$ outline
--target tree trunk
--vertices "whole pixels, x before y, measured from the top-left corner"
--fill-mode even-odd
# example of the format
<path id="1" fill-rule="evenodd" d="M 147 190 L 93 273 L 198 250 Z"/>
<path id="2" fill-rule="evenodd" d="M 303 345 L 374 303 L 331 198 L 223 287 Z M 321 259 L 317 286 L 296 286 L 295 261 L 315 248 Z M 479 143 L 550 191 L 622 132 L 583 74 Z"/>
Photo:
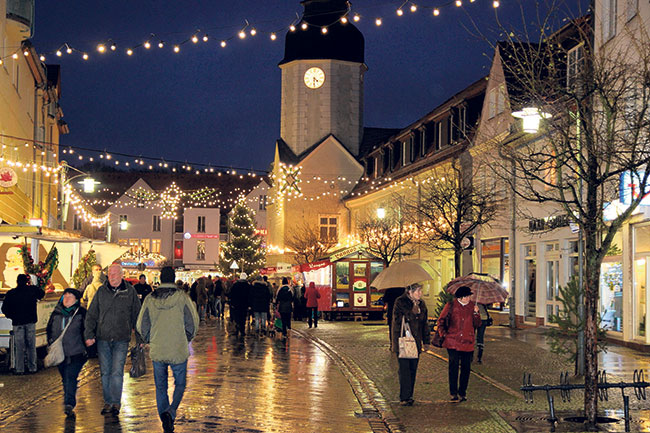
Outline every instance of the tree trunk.
<path id="1" fill-rule="evenodd" d="M 456 278 L 460 277 L 461 275 L 461 261 L 462 257 L 463 249 L 454 248 L 454 274 Z"/>
<path id="2" fill-rule="evenodd" d="M 585 388 L 584 403 L 585 415 L 587 418 L 587 428 L 590 432 L 595 430 L 597 417 L 598 403 L 597 393 L 598 365 L 598 344 L 597 340 L 598 336 L 598 314 L 599 284 L 600 268 L 596 260 L 588 256 L 586 269 L 585 290 L 585 328 L 584 332 L 585 346 Z"/>

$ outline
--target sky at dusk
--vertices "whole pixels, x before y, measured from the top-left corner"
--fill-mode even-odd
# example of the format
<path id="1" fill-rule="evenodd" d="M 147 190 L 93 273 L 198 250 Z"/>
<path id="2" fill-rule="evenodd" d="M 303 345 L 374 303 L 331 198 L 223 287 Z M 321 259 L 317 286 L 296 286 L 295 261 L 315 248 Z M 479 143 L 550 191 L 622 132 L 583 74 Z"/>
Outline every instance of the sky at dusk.
<path id="1" fill-rule="evenodd" d="M 272 160 L 275 140 L 279 138 L 281 72 L 277 65 L 283 57 L 286 28 L 303 9 L 298 0 L 166 1 L 137 0 L 85 1 L 71 0 L 37 1 L 34 43 L 38 51 L 47 55 L 47 63 L 60 63 L 62 67 L 62 108 L 71 131 L 60 143 L 112 151 L 247 168 L 266 169 Z M 493 49 L 474 27 L 493 41 L 497 39 L 499 30 L 491 0 L 463 1 L 462 9 L 453 5 L 441 7 L 439 16 L 434 18 L 431 8 L 447 2 L 417 2 L 418 12 L 411 13 L 407 2 L 402 18 L 395 13 L 401 2 L 374 0 L 352 1 L 352 10 L 363 17 L 357 26 L 365 36 L 365 59 L 369 69 L 365 76 L 365 127 L 405 127 L 463 88 L 488 73 Z M 523 9 L 526 24 L 535 20 L 535 1 L 502 0 L 498 13 L 502 24 L 521 26 Z M 198 29 L 208 34 L 209 42 L 185 43 L 178 54 L 172 52 L 172 45 L 188 39 Z M 64 43 L 90 55 L 89 61 L 83 61 L 79 52 L 57 58 L 53 53 Z M 95 46 L 110 39 L 117 43 L 117 51 L 99 55 Z M 259 32 L 240 41 L 237 35 L 246 20 Z M 147 40 L 153 43 L 152 49 L 136 48 L 132 57 L 125 54 L 126 49 Z M 234 36 L 225 49 L 220 47 L 220 41 Z M 269 31 L 277 31 L 278 37 L 274 43 L 269 39 Z M 375 17 L 383 17 L 383 26 L 376 27 Z M 160 39 L 166 43 L 163 49 L 156 47 Z"/>

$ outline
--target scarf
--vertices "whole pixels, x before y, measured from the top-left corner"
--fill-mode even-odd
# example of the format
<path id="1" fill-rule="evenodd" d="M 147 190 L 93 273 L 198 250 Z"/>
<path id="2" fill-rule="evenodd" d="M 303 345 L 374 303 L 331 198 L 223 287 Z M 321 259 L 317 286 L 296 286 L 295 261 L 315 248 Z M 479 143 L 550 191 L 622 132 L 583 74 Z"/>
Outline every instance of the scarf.
<path id="1" fill-rule="evenodd" d="M 415 316 L 419 315 L 420 313 L 419 301 L 415 299 L 411 296 L 410 291 L 407 294 L 408 298 L 413 302 L 413 306 L 412 311 Z"/>
<path id="2" fill-rule="evenodd" d="M 458 301 L 462 306 L 464 306 L 468 305 L 469 301 L 465 303 L 461 302 L 459 298 Z"/>
<path id="3" fill-rule="evenodd" d="M 61 311 L 64 318 L 72 316 L 76 310 L 79 306 L 79 301 L 77 300 L 72 306 L 68 307 L 63 306 L 63 304 L 61 304 Z"/>

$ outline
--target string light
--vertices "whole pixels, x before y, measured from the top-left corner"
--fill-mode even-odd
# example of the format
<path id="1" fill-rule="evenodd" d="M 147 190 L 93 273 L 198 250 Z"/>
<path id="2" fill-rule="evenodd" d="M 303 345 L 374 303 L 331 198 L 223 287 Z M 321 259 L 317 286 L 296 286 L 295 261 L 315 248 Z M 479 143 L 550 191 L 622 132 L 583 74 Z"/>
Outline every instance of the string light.
<path id="1" fill-rule="evenodd" d="M 250 31 L 250 35 L 253 36 L 255 36 L 257 34 L 257 30 L 254 28 L 253 27 Z"/>
<path id="2" fill-rule="evenodd" d="M 164 47 L 164 43 L 165 42 L 161 41 L 158 43 L 158 47 L 162 49 Z"/>
<path id="3" fill-rule="evenodd" d="M 342 22 L 340 23 L 346 24 L 348 21 L 347 17 L 343 16 L 340 21 Z"/>
<path id="4" fill-rule="evenodd" d="M 106 49 L 105 45 L 101 44 L 100 43 L 97 47 L 97 51 L 101 53 L 104 53 Z"/>
<path id="5" fill-rule="evenodd" d="M 496 0 L 493 2 L 493 6 L 494 8 L 498 8 L 500 5 L 499 1 L 497 0 Z"/>
<path id="6" fill-rule="evenodd" d="M 433 11 L 433 15 L 435 16 L 439 16 L 440 12 L 439 9 L 435 8 Z"/>
<path id="7" fill-rule="evenodd" d="M 327 34 L 328 32 L 328 31 L 327 27 L 323 27 L 322 26 L 321 31 L 323 34 Z"/>
<path id="8" fill-rule="evenodd" d="M 191 39 L 192 42 L 194 43 L 198 43 L 199 40 L 197 35 L 193 35 Z"/>
<path id="9" fill-rule="evenodd" d="M 307 30 L 308 26 L 306 22 L 303 22 L 301 25 L 301 29 L 303 30 Z"/>
<path id="10" fill-rule="evenodd" d="M 205 42 L 208 42 L 209 39 L 207 34 L 205 35 L 204 35 L 202 39 L 204 43 Z"/>
<path id="11" fill-rule="evenodd" d="M 295 25 L 291 24 L 293 25 L 290 25 L 289 29 L 291 32 L 295 32 L 296 28 Z"/>
<path id="12" fill-rule="evenodd" d="M 131 56 L 133 54 L 133 50 L 129 48 L 126 52 L 128 56 Z"/>
<path id="13" fill-rule="evenodd" d="M 354 22 L 359 22 L 360 20 L 360 16 L 357 14 L 356 13 L 353 17 Z"/>
<path id="14" fill-rule="evenodd" d="M 84 52 L 82 57 L 84 60 L 88 60 L 89 57 L 88 54 L 85 53 Z"/>
<path id="15" fill-rule="evenodd" d="M 246 34 L 244 30 L 241 30 L 238 35 L 240 39 L 244 39 L 246 38 Z"/>
<path id="16" fill-rule="evenodd" d="M 417 10 L 417 6 L 414 4 L 413 3 L 410 7 L 410 11 L 413 13 L 415 13 Z"/>
<path id="17" fill-rule="evenodd" d="M 112 51 L 116 51 L 117 47 L 118 46 L 114 43 L 112 43 L 110 48 Z"/>
<path id="18" fill-rule="evenodd" d="M 59 50 L 56 51 L 56 56 L 60 57 L 62 56 L 62 52 Z"/>
<path id="19" fill-rule="evenodd" d="M 381 18 L 377 18 L 375 21 L 376 26 L 381 26 L 382 24 L 382 20 Z"/>
<path id="20" fill-rule="evenodd" d="M 221 47 L 224 48 L 225 48 L 227 44 L 225 40 L 222 40 L 220 43 Z"/>
<path id="21" fill-rule="evenodd" d="M 69 46 L 66 50 L 67 54 L 71 54 L 72 52 L 72 50 Z"/>
<path id="22" fill-rule="evenodd" d="M 146 41 L 143 45 L 145 49 L 150 49 L 151 45 L 149 41 Z"/>
<path id="23" fill-rule="evenodd" d="M 180 49 L 181 48 L 177 45 L 175 45 L 173 49 L 173 50 L 175 53 L 179 53 Z"/>
<path id="24" fill-rule="evenodd" d="M 462 5 L 462 1 L 460 0 L 456 0 L 455 3 L 455 4 L 457 7 L 461 7 Z"/>
<path id="25" fill-rule="evenodd" d="M 41 62 L 45 62 L 46 61 L 46 57 L 44 55 L 40 55 L 40 60 Z"/>
<path id="26" fill-rule="evenodd" d="M 273 42 L 274 41 L 278 38 L 277 37 L 275 33 L 271 33 L 270 38 Z"/>
<path id="27" fill-rule="evenodd" d="M 400 9 L 397 9 L 396 13 L 398 16 L 402 16 L 403 15 L 403 11 L 400 7 Z"/>

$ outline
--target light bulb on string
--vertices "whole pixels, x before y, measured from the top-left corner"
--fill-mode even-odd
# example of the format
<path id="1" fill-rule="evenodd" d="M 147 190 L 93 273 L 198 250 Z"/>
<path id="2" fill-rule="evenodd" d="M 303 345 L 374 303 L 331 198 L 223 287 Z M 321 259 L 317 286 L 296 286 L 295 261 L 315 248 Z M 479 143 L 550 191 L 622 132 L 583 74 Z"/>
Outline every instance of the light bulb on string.
<path id="1" fill-rule="evenodd" d="M 47 61 L 46 60 L 45 56 L 43 55 L 40 56 L 40 61 L 43 62 Z"/>
<path id="2" fill-rule="evenodd" d="M 439 13 L 439 9 L 435 8 L 433 11 L 433 15 L 435 16 L 439 16 L 440 12 Z"/>
<path id="3" fill-rule="evenodd" d="M 238 35 L 240 39 L 245 39 L 246 37 L 246 32 L 245 34 L 244 30 L 241 30 Z"/>
<path id="4" fill-rule="evenodd" d="M 462 5 L 462 1 L 460 0 L 456 0 L 455 3 L 455 4 L 457 7 L 461 7 Z"/>
<path id="5" fill-rule="evenodd" d="M 193 35 L 191 39 L 193 43 L 198 43 L 199 40 L 197 35 Z"/>
<path id="6" fill-rule="evenodd" d="M 414 13 L 417 11 L 417 5 L 413 3 L 412 5 L 411 3 L 410 10 L 413 14 Z"/>
<path id="7" fill-rule="evenodd" d="M 130 47 L 129 49 L 127 49 L 126 53 L 129 57 L 130 56 L 133 54 L 133 51 Z"/>
<path id="8" fill-rule="evenodd" d="M 328 32 L 328 28 L 326 27 L 322 27 L 321 30 L 322 34 L 327 34 Z"/>
<path id="9" fill-rule="evenodd" d="M 307 23 L 303 22 L 301 25 L 301 29 L 303 30 L 307 30 L 308 26 Z"/>
<path id="10" fill-rule="evenodd" d="M 341 18 L 340 21 L 341 23 L 346 24 L 348 21 L 347 16 L 346 18 L 345 16 Z"/>
<path id="11" fill-rule="evenodd" d="M 497 0 L 496 0 L 493 2 L 493 6 L 494 8 L 498 8 L 500 5 L 499 1 Z"/>
<path id="12" fill-rule="evenodd" d="M 257 33 L 256 29 L 254 28 L 253 27 L 250 31 L 250 35 L 253 36 L 255 36 Z"/>
<path id="13" fill-rule="evenodd" d="M 227 44 L 225 40 L 223 40 L 220 42 L 220 46 L 223 48 L 225 48 Z"/>
<path id="14" fill-rule="evenodd" d="M 173 49 L 173 50 L 175 53 L 179 53 L 180 49 L 181 48 L 177 45 L 175 45 Z"/>
<path id="15" fill-rule="evenodd" d="M 112 43 L 110 48 L 112 51 L 116 51 L 117 47 L 118 46 L 114 43 Z"/>
<path id="16" fill-rule="evenodd" d="M 275 33 L 271 33 L 270 35 L 270 39 L 273 41 L 274 41 L 278 38 L 277 37 Z"/>
<path id="17" fill-rule="evenodd" d="M 101 53 L 104 53 L 106 50 L 106 48 L 104 44 L 99 44 L 97 47 L 97 51 Z"/>
<path id="18" fill-rule="evenodd" d="M 12 58 L 15 59 L 13 60 L 18 59 L 18 55 L 17 53 L 13 53 L 12 56 Z"/>
<path id="19" fill-rule="evenodd" d="M 73 50 L 69 47 L 66 49 L 67 54 L 71 54 Z"/>
<path id="20" fill-rule="evenodd" d="M 161 48 L 165 47 L 164 46 L 164 42 L 162 41 L 161 41 L 158 43 L 158 47 Z"/>
<path id="21" fill-rule="evenodd" d="M 402 16 L 403 15 L 403 11 L 400 7 L 400 9 L 397 9 L 396 13 L 398 16 Z"/>
<path id="22" fill-rule="evenodd" d="M 82 57 L 84 60 L 88 60 L 89 57 L 88 54 L 84 53 Z"/>
<path id="23" fill-rule="evenodd" d="M 356 13 L 353 17 L 353 19 L 355 22 L 359 22 L 360 20 L 360 16 L 357 14 Z"/>
<path id="24" fill-rule="evenodd" d="M 205 35 L 204 35 L 202 39 L 204 43 L 205 42 L 208 42 L 209 39 L 207 34 Z"/>
<path id="25" fill-rule="evenodd" d="M 376 26 L 381 26 L 382 24 L 382 20 L 381 18 L 377 18 L 375 21 Z"/>
<path id="26" fill-rule="evenodd" d="M 59 50 L 57 50 L 55 54 L 56 54 L 56 56 L 60 57 L 62 56 L 62 52 Z"/>
<path id="27" fill-rule="evenodd" d="M 146 41 L 143 45 L 145 49 L 150 49 L 151 45 L 149 41 Z"/>

